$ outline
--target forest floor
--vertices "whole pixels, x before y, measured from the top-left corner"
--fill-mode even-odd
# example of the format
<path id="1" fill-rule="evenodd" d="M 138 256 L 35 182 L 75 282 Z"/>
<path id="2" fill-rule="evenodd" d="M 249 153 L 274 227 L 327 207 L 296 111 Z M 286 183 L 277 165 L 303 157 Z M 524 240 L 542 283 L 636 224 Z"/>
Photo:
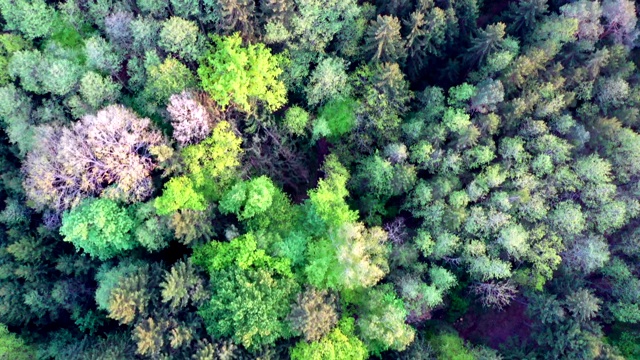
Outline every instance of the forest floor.
<path id="1" fill-rule="evenodd" d="M 502 12 L 508 8 L 509 4 L 515 0 L 498 0 L 496 1 L 492 1 L 488 4 L 485 5 L 482 15 L 478 18 L 477 23 L 478 27 L 484 28 L 494 17 Z"/>
<path id="2" fill-rule="evenodd" d="M 525 315 L 526 305 L 514 300 L 510 306 L 501 311 L 493 310 L 482 312 L 468 312 L 458 321 L 454 325 L 462 338 L 477 343 L 484 343 L 496 349 L 511 337 L 517 337 L 522 340 L 527 339 L 530 334 L 529 323 L 532 321 Z"/>

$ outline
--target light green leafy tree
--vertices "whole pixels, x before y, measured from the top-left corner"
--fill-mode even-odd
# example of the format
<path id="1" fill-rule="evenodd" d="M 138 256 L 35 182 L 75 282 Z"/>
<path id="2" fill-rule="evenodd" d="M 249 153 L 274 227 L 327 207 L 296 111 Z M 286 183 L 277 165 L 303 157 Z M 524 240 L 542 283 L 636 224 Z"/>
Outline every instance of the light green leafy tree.
<path id="1" fill-rule="evenodd" d="M 6 325 L 0 323 L 0 354 L 4 359 L 21 360 L 29 360 L 37 358 L 35 349 L 28 345 L 19 337 L 9 331 Z"/>
<path id="2" fill-rule="evenodd" d="M 185 147 L 181 154 L 187 171 L 186 172 L 193 182 L 195 189 L 203 194 L 206 198 L 215 199 L 219 198 L 223 193 L 225 188 L 230 185 L 237 175 L 237 168 L 240 164 L 240 158 L 242 151 L 240 146 L 242 141 L 233 131 L 230 124 L 225 121 L 221 121 L 216 126 L 210 136 L 198 144 Z"/>
<path id="3" fill-rule="evenodd" d="M 192 210 L 201 211 L 205 210 L 207 206 L 204 197 L 201 193 L 197 192 L 191 179 L 185 176 L 172 177 L 165 185 L 162 196 L 156 198 L 154 204 L 159 215 L 167 215 L 179 210 L 183 210 L 187 209 Z"/>
<path id="4" fill-rule="evenodd" d="M 231 36 L 222 37 L 216 36 L 212 37 L 213 44 L 207 54 L 202 58 L 198 71 L 202 87 L 223 109 L 232 102 L 236 104 L 245 111 L 250 111 L 253 107 L 252 102 L 256 100 L 262 101 L 269 110 L 276 110 L 286 103 L 286 86 L 277 77 L 282 73 L 277 56 L 271 55 L 271 51 L 262 44 L 256 44 L 243 47 L 241 37 L 237 33 Z"/>
<path id="5" fill-rule="evenodd" d="M 268 210 L 273 201 L 273 195 L 276 190 L 275 186 L 271 180 L 266 176 L 262 176 L 248 181 L 243 181 L 236 184 L 222 197 L 219 205 L 220 211 L 224 214 L 229 213 L 233 213 L 237 215 L 239 220 L 245 220 L 251 218 Z"/>
<path id="6" fill-rule="evenodd" d="M 135 223 L 126 210 L 110 199 L 100 199 L 90 198 L 85 200 L 79 205 L 68 212 L 64 213 L 60 233 L 64 236 L 64 240 L 72 243 L 79 249 L 83 250 L 90 255 L 101 260 L 106 260 L 136 247 L 137 243 L 133 237 L 132 232 Z"/>
<path id="7" fill-rule="evenodd" d="M 366 346 L 355 335 L 354 319 L 349 317 L 345 317 L 340 322 L 337 327 L 324 337 L 317 341 L 309 343 L 305 341 L 299 341 L 291 351 L 291 360 L 363 360 L 367 358 L 368 354 Z"/>

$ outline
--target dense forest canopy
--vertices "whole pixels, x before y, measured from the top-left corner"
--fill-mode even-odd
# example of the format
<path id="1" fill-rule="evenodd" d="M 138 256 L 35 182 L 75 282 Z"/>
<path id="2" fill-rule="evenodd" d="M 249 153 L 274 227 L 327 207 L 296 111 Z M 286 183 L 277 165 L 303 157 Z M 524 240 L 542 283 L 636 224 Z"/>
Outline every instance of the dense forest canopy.
<path id="1" fill-rule="evenodd" d="M 640 359 L 640 46 L 639 5 L 627 0 L 0 0 L 0 359 L 113 360 L 127 359 L 198 360 L 261 359 L 323 360 L 406 359 L 506 360 L 541 359 Z"/>

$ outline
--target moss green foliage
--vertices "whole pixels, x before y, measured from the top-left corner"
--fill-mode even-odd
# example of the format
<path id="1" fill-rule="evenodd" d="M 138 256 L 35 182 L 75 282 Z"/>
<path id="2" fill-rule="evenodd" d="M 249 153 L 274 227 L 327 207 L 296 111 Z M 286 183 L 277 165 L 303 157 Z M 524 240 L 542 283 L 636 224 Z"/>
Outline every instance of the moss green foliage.
<path id="1" fill-rule="evenodd" d="M 291 336 L 291 330 L 285 319 L 290 309 L 290 302 L 299 289 L 299 285 L 292 279 L 288 277 L 282 277 L 268 270 L 263 269 L 253 270 L 242 270 L 238 268 L 232 268 L 216 273 L 218 284 L 212 295 L 212 300 L 200 309 L 199 313 L 203 318 L 209 334 L 214 337 L 228 336 L 238 343 L 252 350 L 257 349 L 264 345 L 269 345 L 281 338 L 287 338 Z"/>
<path id="2" fill-rule="evenodd" d="M 458 336 L 455 332 L 445 331 L 436 335 L 435 335 L 428 340 L 431 345 L 434 349 L 438 359 L 457 360 L 471 360 L 475 359 L 472 352 L 466 347 L 463 339 Z"/>
<path id="3" fill-rule="evenodd" d="M 160 64 L 155 64 L 150 66 L 146 69 L 148 78 L 144 92 L 147 97 L 152 101 L 161 104 L 166 103 L 172 94 L 177 94 L 196 85 L 195 77 L 185 65 L 176 59 L 170 57 Z"/>
<path id="4" fill-rule="evenodd" d="M 262 44 L 250 45 L 246 47 L 242 46 L 242 41 L 239 34 L 226 37 L 212 36 L 212 46 L 208 53 L 202 58 L 198 71 L 202 87 L 220 106 L 225 107 L 232 101 L 245 111 L 250 111 L 252 107 L 251 102 L 257 100 L 262 101 L 270 110 L 276 110 L 286 103 L 286 89 L 284 85 L 278 78 L 282 71 L 279 66 L 277 57 L 271 54 L 271 51 Z"/>
<path id="5" fill-rule="evenodd" d="M 238 268 L 243 270 L 258 269 L 267 269 L 286 277 L 292 277 L 289 260 L 287 259 L 268 256 L 263 249 L 258 249 L 258 243 L 255 234 L 249 233 L 232 240 L 230 243 L 211 242 L 199 247 L 194 251 L 193 258 L 194 263 L 203 267 L 211 273 L 231 268 Z"/>
<path id="6" fill-rule="evenodd" d="M 288 131 L 293 134 L 298 135 L 303 135 L 309 121 L 309 113 L 302 108 L 298 106 L 294 106 L 287 110 L 284 119 L 284 124 Z"/>

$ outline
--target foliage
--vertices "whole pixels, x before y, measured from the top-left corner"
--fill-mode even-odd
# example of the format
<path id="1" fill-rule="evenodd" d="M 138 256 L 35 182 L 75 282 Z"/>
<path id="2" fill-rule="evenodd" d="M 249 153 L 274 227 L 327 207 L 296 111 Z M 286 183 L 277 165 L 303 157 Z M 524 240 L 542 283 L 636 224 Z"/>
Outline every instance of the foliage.
<path id="1" fill-rule="evenodd" d="M 35 350 L 30 346 L 25 343 L 23 339 L 19 338 L 8 330 L 6 325 L 0 323 L 0 349 L 2 349 L 3 358 L 5 357 L 17 360 L 26 360 L 35 358 Z"/>
<path id="2" fill-rule="evenodd" d="M 180 94 L 175 94 L 170 97 L 167 108 L 173 129 L 173 138 L 182 146 L 197 143 L 201 141 L 208 136 L 211 132 L 213 120 L 203 105 L 196 100 L 194 94 L 190 92 L 183 92 Z"/>
<path id="3" fill-rule="evenodd" d="M 59 232 L 64 236 L 64 240 L 73 243 L 77 248 L 82 250 L 94 257 L 104 260 L 111 258 L 135 247 L 136 243 L 131 234 L 134 224 L 133 220 L 126 211 L 113 201 L 108 199 L 86 199 L 76 207 L 63 215 L 62 225 Z"/>
<path id="4" fill-rule="evenodd" d="M 0 325 L 0 337 L 7 343 L 0 353 L 26 348 L 26 357 L 54 359 L 330 359 L 378 357 L 400 359 L 634 359 L 640 318 L 640 135 L 640 78 L 638 74 L 638 10 L 634 0 L 527 0 L 490 3 L 486 1 L 332 0 L 64 0 L 0 0 Z M 474 342 L 488 339 L 493 346 L 503 338 L 489 326 L 468 327 L 466 323 L 506 318 L 528 337 L 500 346 L 500 352 Z M 462 329 L 465 341 L 437 318 L 442 318 Z"/>
<path id="5" fill-rule="evenodd" d="M 276 110 L 286 103 L 286 89 L 284 85 L 278 78 L 282 71 L 279 66 L 279 60 L 263 44 L 251 45 L 243 48 L 239 34 L 223 37 L 216 36 L 212 37 L 213 45 L 201 60 L 198 72 L 202 87 L 223 109 L 232 101 L 245 111 L 250 111 L 252 107 L 251 101 L 258 100 L 263 101 L 269 110 Z"/>
<path id="6" fill-rule="evenodd" d="M 367 350 L 363 343 L 354 335 L 354 319 L 348 317 L 343 319 L 337 327 L 319 341 L 308 343 L 301 340 L 292 350 L 290 359 L 337 360 L 349 359 L 360 360 L 367 358 Z"/>
<path id="7" fill-rule="evenodd" d="M 196 84 L 194 76 L 188 68 L 182 63 L 176 59 L 169 57 L 160 64 L 148 66 L 146 70 L 148 78 L 144 92 L 147 98 L 156 103 L 162 104 L 168 101 L 171 95 L 178 94 L 187 89 L 194 87 Z"/>
<path id="8" fill-rule="evenodd" d="M 229 123 L 225 121 L 221 121 L 215 127 L 211 135 L 207 138 L 198 144 L 189 146 L 183 149 L 181 154 L 189 177 L 192 181 L 195 188 L 199 191 L 206 197 L 210 197 L 217 198 L 221 196 L 224 189 L 233 179 L 236 175 L 236 169 L 240 164 L 240 156 L 242 152 L 240 147 L 241 141 L 233 132 Z"/>
<path id="9" fill-rule="evenodd" d="M 212 337 L 229 336 L 235 341 L 251 350 L 255 350 L 264 345 L 269 345 L 281 338 L 287 338 L 291 336 L 291 330 L 285 319 L 289 311 L 292 298 L 298 290 L 299 286 L 294 280 L 287 277 L 280 277 L 267 269 L 247 270 L 233 267 L 216 273 L 217 285 L 212 294 L 212 300 L 200 308 L 199 314 L 203 317 L 208 332 Z"/>

